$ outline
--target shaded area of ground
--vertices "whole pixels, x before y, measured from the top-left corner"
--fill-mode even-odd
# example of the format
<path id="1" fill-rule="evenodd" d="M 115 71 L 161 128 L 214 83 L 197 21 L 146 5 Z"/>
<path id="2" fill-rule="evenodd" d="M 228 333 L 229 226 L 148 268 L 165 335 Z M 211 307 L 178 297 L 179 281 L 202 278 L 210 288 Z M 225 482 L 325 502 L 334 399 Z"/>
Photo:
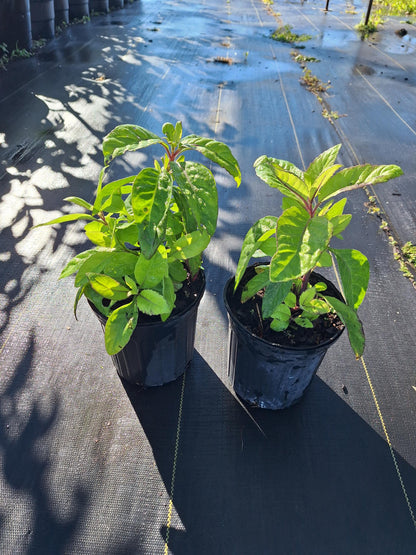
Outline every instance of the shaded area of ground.
<path id="1" fill-rule="evenodd" d="M 344 116 L 331 122 L 321 116 L 322 104 L 298 82 L 303 70 L 289 55 L 293 46 L 270 41 L 269 34 L 279 23 L 263 2 L 243 0 L 208 0 L 199 3 L 143 0 L 85 25 L 72 26 L 31 59 L 12 64 L 0 76 L 0 446 L 1 458 L 0 549 L 2 553 L 186 554 L 385 554 L 415 553 L 416 456 L 415 296 L 411 283 L 402 276 L 378 219 L 367 212 L 365 192 L 354 192 L 348 205 L 355 221 L 343 243 L 356 246 L 369 257 L 372 270 L 370 287 L 361 311 L 367 340 L 364 365 L 355 361 L 345 336 L 327 355 L 304 402 L 285 412 L 247 410 L 232 396 L 227 377 L 227 324 L 221 289 L 235 268 L 243 236 L 250 225 L 263 214 L 280 212 L 280 195 L 256 179 L 251 164 L 261 153 L 306 165 L 319 152 L 342 140 L 342 162 L 400 163 L 406 175 L 389 185 L 377 187 L 378 201 L 400 243 L 415 241 L 415 132 L 414 28 L 410 26 L 407 38 L 394 35 L 396 22 L 389 22 L 375 40 L 363 43 L 352 28 L 362 15 L 347 13 L 345 3 L 332 0 L 326 15 L 320 2 L 274 4 L 281 21 L 293 25 L 295 32 L 313 35 L 300 51 L 321 60 L 307 65 L 329 88 L 324 105 Z M 91 199 L 102 161 L 100 146 L 103 135 L 119 123 L 137 123 L 158 132 L 164 121 L 182 119 L 185 132 L 213 136 L 228 143 L 242 165 L 243 182 L 239 192 L 225 173 L 218 172 L 220 212 L 217 232 L 206 254 L 207 291 L 200 307 L 194 361 L 184 380 L 145 392 L 121 382 L 105 352 L 100 325 L 84 303 L 75 322 L 72 312 L 74 289 L 70 280 L 56 281 L 65 262 L 86 244 L 79 225 L 31 230 L 31 226 L 71 209 L 62 199 L 71 194 Z M 113 168 L 114 176 L 130 171 L 145 162 L 150 153 L 132 154 Z"/>

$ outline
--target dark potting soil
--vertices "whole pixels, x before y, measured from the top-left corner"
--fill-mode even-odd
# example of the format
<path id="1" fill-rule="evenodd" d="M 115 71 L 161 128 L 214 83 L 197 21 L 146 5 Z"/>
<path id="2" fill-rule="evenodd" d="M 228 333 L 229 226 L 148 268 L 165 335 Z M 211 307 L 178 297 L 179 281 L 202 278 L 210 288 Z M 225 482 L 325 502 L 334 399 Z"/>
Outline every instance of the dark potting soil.
<path id="1" fill-rule="evenodd" d="M 283 346 L 294 347 L 310 347 L 318 345 L 329 340 L 337 334 L 344 328 L 344 324 L 336 314 L 330 313 L 318 317 L 313 323 L 313 328 L 304 328 L 292 323 L 286 330 L 279 332 L 274 331 L 270 326 L 272 318 L 263 319 L 261 315 L 262 313 L 262 292 L 260 292 L 246 302 L 242 304 L 240 299 L 242 290 L 245 284 L 253 275 L 246 274 L 241 281 L 235 294 L 228 300 L 231 310 L 243 326 L 255 335 L 269 342 Z M 327 280 L 317 274 L 311 276 L 311 283 L 313 284 L 319 281 L 324 281 L 327 285 L 327 291 L 333 296 L 342 299 L 339 293 L 333 285 Z"/>

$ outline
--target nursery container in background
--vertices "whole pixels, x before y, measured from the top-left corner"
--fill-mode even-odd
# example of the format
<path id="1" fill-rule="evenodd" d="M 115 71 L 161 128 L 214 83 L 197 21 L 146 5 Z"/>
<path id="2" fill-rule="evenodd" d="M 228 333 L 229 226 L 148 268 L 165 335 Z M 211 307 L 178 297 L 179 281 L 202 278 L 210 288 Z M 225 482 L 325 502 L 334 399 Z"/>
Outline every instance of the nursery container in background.
<path id="1" fill-rule="evenodd" d="M 55 25 L 59 25 L 63 23 L 68 24 L 69 22 L 69 0 L 54 0 L 55 10 Z"/>
<path id="2" fill-rule="evenodd" d="M 33 39 L 41 39 L 39 38 L 52 39 L 55 35 L 55 13 L 54 0 L 31 0 L 30 3 L 31 20 L 32 28 L 32 35 Z"/>
<path id="3" fill-rule="evenodd" d="M 30 11 L 30 0 L 0 0 L 0 44 L 5 43 L 10 52 L 17 47 L 17 48 L 30 50 L 32 46 L 32 37 Z"/>
<path id="4" fill-rule="evenodd" d="M 89 5 L 91 13 L 92 12 L 104 13 L 108 13 L 109 11 L 109 0 L 90 0 Z"/>
<path id="5" fill-rule="evenodd" d="M 88 0 L 69 0 L 69 19 L 88 17 L 90 12 L 89 11 L 89 4 Z"/>

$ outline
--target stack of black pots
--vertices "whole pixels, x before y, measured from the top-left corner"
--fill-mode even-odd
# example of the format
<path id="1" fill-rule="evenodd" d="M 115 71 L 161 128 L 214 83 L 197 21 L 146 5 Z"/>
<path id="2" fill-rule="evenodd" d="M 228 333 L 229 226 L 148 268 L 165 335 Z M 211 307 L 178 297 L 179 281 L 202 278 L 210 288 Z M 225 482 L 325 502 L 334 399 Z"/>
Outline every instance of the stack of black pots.
<path id="1" fill-rule="evenodd" d="M 32 46 L 32 40 L 42 39 L 52 39 L 55 35 L 55 27 L 64 24 L 68 24 L 70 20 L 86 18 L 92 13 L 107 13 L 112 9 L 124 8 L 125 0 L 0 0 L 0 45 L 4 43 L 10 52 L 16 49 L 25 49 L 30 50 Z"/>

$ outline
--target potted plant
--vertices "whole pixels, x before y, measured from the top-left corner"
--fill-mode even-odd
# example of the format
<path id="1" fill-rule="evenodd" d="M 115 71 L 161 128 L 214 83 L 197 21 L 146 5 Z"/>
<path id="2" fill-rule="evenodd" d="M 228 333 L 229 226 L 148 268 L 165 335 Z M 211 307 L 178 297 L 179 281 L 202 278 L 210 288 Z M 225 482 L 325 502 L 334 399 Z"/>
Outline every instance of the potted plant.
<path id="1" fill-rule="evenodd" d="M 346 327 L 352 349 L 357 358 L 362 355 L 364 347 L 364 332 L 356 311 L 365 297 L 369 279 L 369 263 L 364 254 L 354 249 L 340 249 L 331 245 L 332 238 L 339 238 L 350 222 L 352 215 L 343 213 L 347 198 L 335 199 L 339 195 L 361 187 L 387 181 L 402 174 L 402 170 L 396 165 L 360 165 L 341 169 L 342 165 L 335 163 L 341 145 L 336 145 L 322 153 L 303 171 L 290 162 L 265 156 L 258 158 L 254 165 L 257 175 L 271 187 L 280 191 L 283 195 L 281 216 L 264 216 L 250 228 L 243 242 L 235 277 L 229 280 L 223 293 L 230 323 L 229 374 L 237 394 L 251 404 L 270 409 L 286 408 L 299 401 L 315 374 L 326 352 Z M 340 282 L 340 291 L 324 277 L 315 272 L 315 268 L 334 267 Z M 249 266 L 252 257 L 263 257 L 263 262 Z"/>
<path id="2" fill-rule="evenodd" d="M 67 214 L 41 225 L 51 225 L 85 219 L 85 233 L 94 246 L 74 257 L 61 272 L 60 279 L 75 274 L 76 295 L 74 313 L 81 297 L 85 296 L 103 325 L 106 350 L 111 356 L 119 374 L 130 382 L 147 386 L 159 385 L 175 379 L 182 374 L 192 358 L 197 308 L 204 291 L 205 281 L 202 265 L 202 255 L 216 229 L 218 206 L 216 182 L 209 168 L 200 163 L 184 159 L 188 151 L 196 151 L 228 171 L 239 185 L 241 180 L 240 169 L 228 146 L 218 141 L 193 135 L 182 137 L 182 122 L 163 124 L 163 138 L 138 125 L 119 125 L 104 138 L 102 146 L 104 161 L 93 203 L 77 197 L 69 197 L 65 200 L 83 208 L 85 212 Z M 160 161 L 154 159 L 154 166 L 142 168 L 137 174 L 104 184 L 105 174 L 112 161 L 124 153 L 159 144 L 165 152 Z"/>

